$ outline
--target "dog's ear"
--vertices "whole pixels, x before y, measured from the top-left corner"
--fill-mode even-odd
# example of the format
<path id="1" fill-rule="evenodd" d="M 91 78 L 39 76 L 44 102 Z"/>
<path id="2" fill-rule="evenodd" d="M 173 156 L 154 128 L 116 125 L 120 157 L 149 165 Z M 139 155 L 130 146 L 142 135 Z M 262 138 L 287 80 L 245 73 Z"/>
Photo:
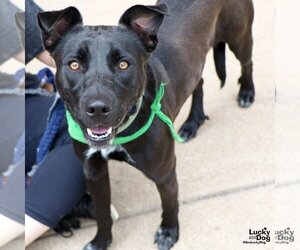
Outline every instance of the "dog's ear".
<path id="1" fill-rule="evenodd" d="M 42 38 L 45 49 L 51 52 L 53 50 L 60 38 L 75 26 L 82 23 L 82 17 L 79 11 L 74 7 L 69 7 L 60 11 L 56 11 L 42 12 L 38 13 L 38 23 L 40 28 L 42 32 Z"/>
<path id="2" fill-rule="evenodd" d="M 158 43 L 157 37 L 157 33 L 163 20 L 164 16 L 169 14 L 168 8 L 166 4 L 161 4 L 153 6 L 136 5 L 128 9 L 121 17 L 119 21 L 119 25 L 124 25 L 135 33 L 141 40 L 144 46 L 148 52 L 152 52 L 156 47 Z"/>

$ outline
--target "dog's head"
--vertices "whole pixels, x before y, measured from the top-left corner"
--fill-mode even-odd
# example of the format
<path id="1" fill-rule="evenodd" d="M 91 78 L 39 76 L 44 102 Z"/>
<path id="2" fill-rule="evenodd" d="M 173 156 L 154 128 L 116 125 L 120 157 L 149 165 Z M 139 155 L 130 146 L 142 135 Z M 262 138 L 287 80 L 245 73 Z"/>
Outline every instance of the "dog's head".
<path id="1" fill-rule="evenodd" d="M 115 136 L 117 128 L 123 124 L 136 110 L 137 103 L 143 94 L 146 86 L 146 72 L 149 56 L 158 44 L 157 33 L 165 15 L 169 11 L 165 4 L 150 6 L 137 5 L 130 8 L 121 16 L 118 26 L 83 26 L 81 14 L 74 6 L 58 11 L 44 12 L 38 13 L 38 22 L 41 29 L 44 46 L 51 54 L 57 65 L 56 82 L 57 88 L 70 113 L 82 129 L 89 144 L 95 147 L 103 147 L 110 143 Z"/>

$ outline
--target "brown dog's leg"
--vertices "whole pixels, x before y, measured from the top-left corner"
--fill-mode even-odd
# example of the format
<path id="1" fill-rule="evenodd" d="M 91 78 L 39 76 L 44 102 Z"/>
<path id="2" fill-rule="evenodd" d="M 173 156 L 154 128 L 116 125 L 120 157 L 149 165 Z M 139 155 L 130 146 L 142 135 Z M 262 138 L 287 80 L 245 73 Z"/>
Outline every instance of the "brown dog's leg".
<path id="1" fill-rule="evenodd" d="M 255 92 L 252 75 L 253 70 L 252 53 L 253 42 L 251 28 L 249 26 L 249 30 L 242 40 L 237 43 L 229 44 L 230 49 L 231 49 L 239 61 L 240 61 L 242 70 L 241 75 L 239 79 L 239 83 L 241 84 L 240 89 L 238 96 L 238 102 L 241 107 L 248 107 L 254 102 Z"/>
<path id="2" fill-rule="evenodd" d="M 192 104 L 190 113 L 187 119 L 180 129 L 179 132 L 180 135 L 184 140 L 186 142 L 195 137 L 198 129 L 204 122 L 207 119 L 209 119 L 209 117 L 205 115 L 203 107 L 203 87 L 204 79 L 203 81 L 202 77 L 193 93 L 192 100 Z"/>
<path id="3" fill-rule="evenodd" d="M 158 249 L 163 250 L 168 250 L 178 241 L 179 237 L 179 233 L 178 212 L 179 208 L 178 199 L 178 186 L 175 169 L 176 159 L 174 156 L 174 160 L 170 163 L 173 164 L 168 167 L 168 174 L 156 181 L 156 185 L 160 195 L 161 199 L 163 212 L 162 213 L 162 221 L 160 227 L 156 233 L 155 238 L 155 243 L 157 243 Z"/>
<path id="4" fill-rule="evenodd" d="M 108 165 L 107 161 L 103 159 L 99 153 L 91 156 L 91 158 L 87 159 L 85 163 L 85 169 L 87 189 L 91 195 L 94 202 L 95 208 L 95 213 L 97 221 L 98 230 L 96 235 L 94 239 L 89 243 L 85 246 L 84 250 L 102 250 L 106 249 L 111 244 L 112 240 L 112 220 L 110 210 L 111 198 L 109 178 Z"/>

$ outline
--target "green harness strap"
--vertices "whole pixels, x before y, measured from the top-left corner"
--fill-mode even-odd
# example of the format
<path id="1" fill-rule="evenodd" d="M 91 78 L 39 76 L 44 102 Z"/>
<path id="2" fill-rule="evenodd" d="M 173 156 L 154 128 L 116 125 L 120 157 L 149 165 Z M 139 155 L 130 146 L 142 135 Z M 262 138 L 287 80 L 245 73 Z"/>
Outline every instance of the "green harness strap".
<path id="1" fill-rule="evenodd" d="M 184 141 L 176 132 L 174 128 L 173 124 L 170 118 L 164 114 L 161 110 L 161 101 L 164 95 L 164 83 L 161 83 L 159 90 L 156 94 L 156 96 L 151 106 L 151 113 L 149 119 L 145 125 L 132 135 L 121 137 L 116 137 L 113 141 L 112 145 L 118 145 L 127 143 L 132 141 L 138 138 L 148 131 L 156 115 L 163 123 L 165 123 L 169 128 L 172 136 L 174 140 L 178 142 L 183 143 Z M 66 114 L 68 126 L 68 130 L 71 137 L 76 140 L 83 143 L 87 143 L 82 131 L 79 125 L 75 122 L 70 113 L 66 110 Z"/>

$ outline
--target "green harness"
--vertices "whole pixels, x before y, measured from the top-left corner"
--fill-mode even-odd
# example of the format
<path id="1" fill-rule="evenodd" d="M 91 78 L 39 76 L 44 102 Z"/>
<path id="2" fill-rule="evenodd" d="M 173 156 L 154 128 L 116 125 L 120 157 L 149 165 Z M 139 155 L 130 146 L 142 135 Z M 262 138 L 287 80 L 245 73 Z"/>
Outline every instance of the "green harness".
<path id="1" fill-rule="evenodd" d="M 164 88 L 165 84 L 161 83 L 159 90 L 156 94 L 156 96 L 151 106 L 151 113 L 149 118 L 146 124 L 132 135 L 121 137 L 116 137 L 111 144 L 116 145 L 124 144 L 132 141 L 138 138 L 148 131 L 156 115 L 163 123 L 165 123 L 169 128 L 172 136 L 174 140 L 178 142 L 183 143 L 184 141 L 176 132 L 174 128 L 173 124 L 170 118 L 164 114 L 161 110 L 161 101 L 164 95 Z M 67 110 L 66 114 L 68 126 L 68 130 L 71 137 L 79 142 L 87 144 L 86 140 L 80 127 L 74 120 L 71 115 Z"/>

